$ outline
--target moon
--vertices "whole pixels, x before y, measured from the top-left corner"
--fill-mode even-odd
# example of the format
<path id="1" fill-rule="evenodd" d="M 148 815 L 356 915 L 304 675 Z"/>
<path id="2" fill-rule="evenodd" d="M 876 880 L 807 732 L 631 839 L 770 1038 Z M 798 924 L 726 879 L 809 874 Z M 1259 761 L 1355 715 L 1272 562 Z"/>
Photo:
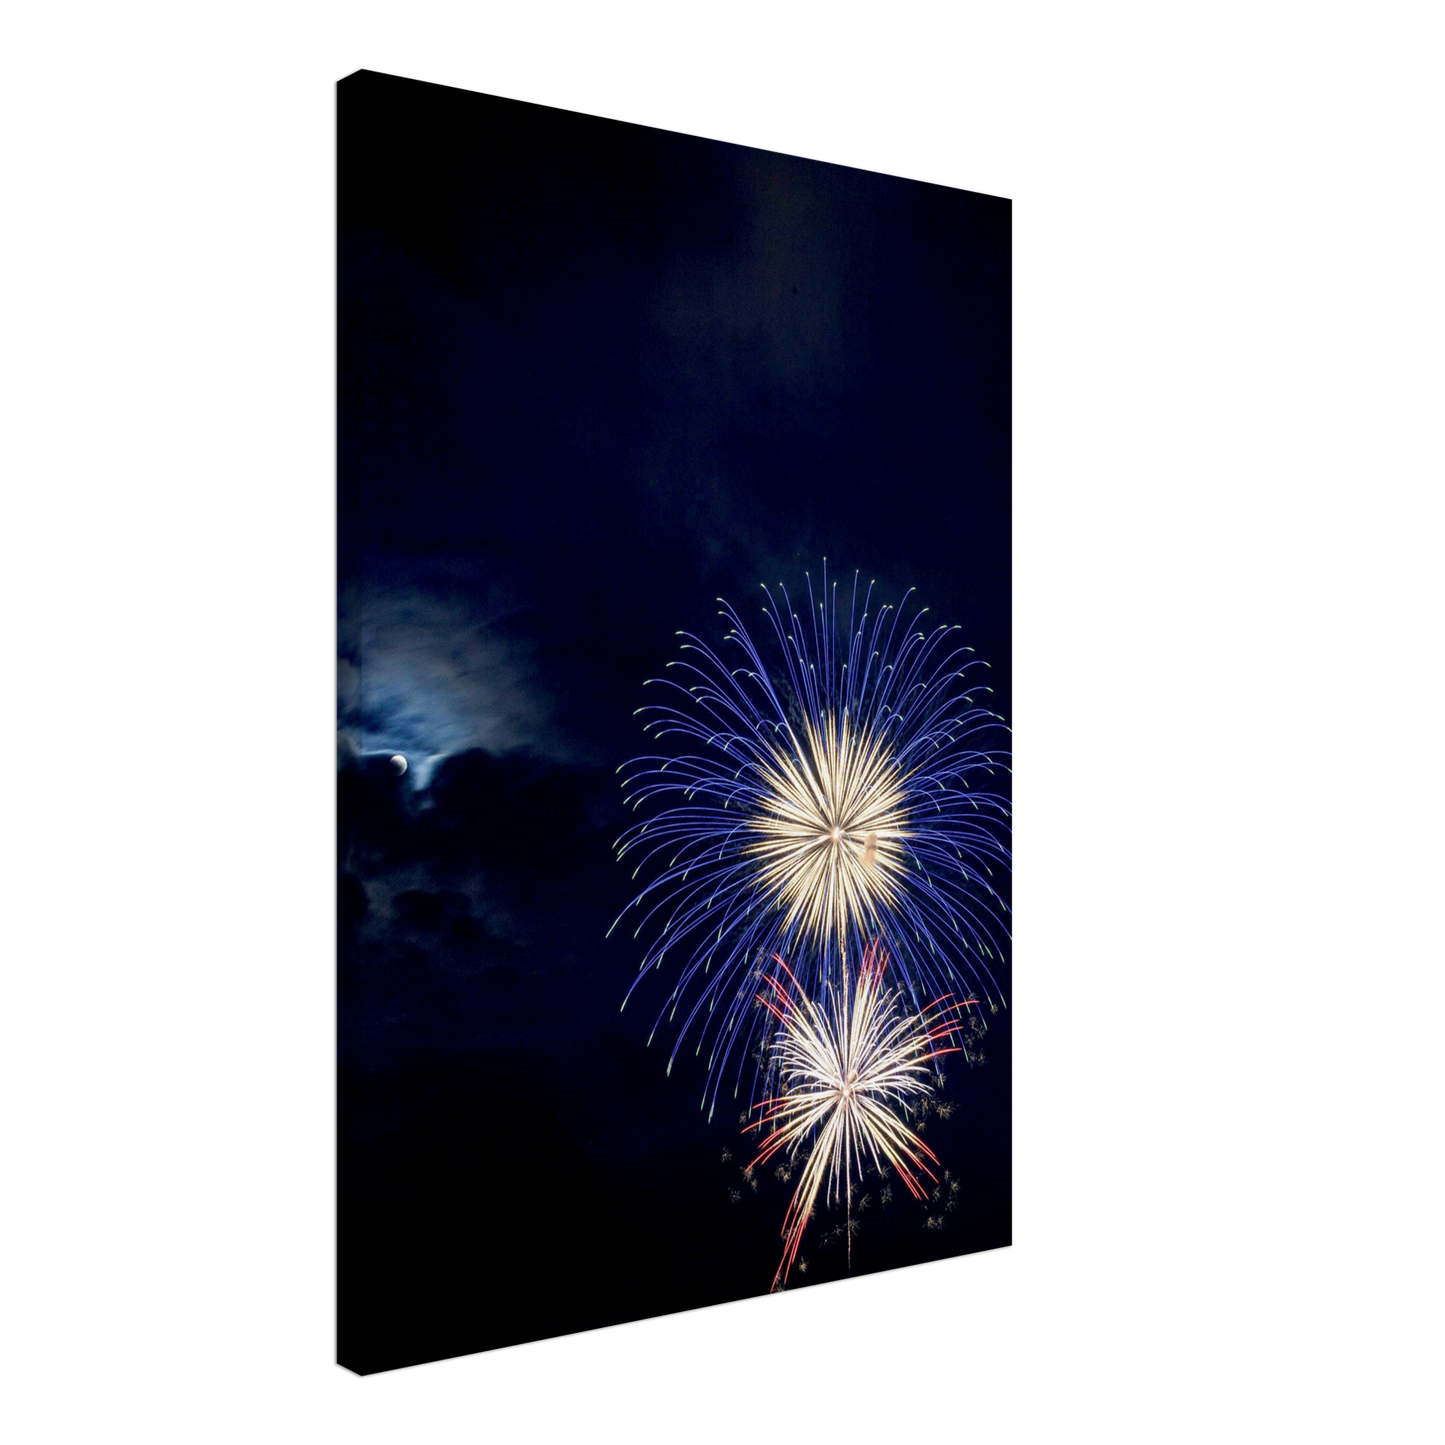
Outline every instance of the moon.
<path id="1" fill-rule="evenodd" d="M 405 775 L 408 766 L 406 758 L 402 754 L 397 754 L 392 756 L 390 760 L 398 776 Z"/>

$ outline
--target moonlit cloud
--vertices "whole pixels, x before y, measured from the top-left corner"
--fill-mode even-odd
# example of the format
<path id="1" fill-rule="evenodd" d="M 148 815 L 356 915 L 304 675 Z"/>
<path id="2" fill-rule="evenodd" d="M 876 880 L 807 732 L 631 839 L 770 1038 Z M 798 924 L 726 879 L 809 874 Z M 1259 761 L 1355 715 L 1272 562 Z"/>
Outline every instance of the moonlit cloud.
<path id="1" fill-rule="evenodd" d="M 563 762 L 568 750 L 559 743 L 532 642 L 498 590 L 459 585 L 455 579 L 434 576 L 384 579 L 344 597 L 341 620 L 341 656 L 338 663 L 338 717 L 352 748 L 361 754 L 403 754 L 416 785 L 425 787 L 438 760 L 475 747 L 497 755 L 520 749 Z"/>

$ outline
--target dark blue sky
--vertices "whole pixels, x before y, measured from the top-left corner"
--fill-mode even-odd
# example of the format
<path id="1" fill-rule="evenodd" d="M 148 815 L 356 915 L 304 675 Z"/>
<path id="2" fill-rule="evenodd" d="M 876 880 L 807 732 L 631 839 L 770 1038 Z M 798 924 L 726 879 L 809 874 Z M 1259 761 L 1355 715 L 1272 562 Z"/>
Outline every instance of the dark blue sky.
<path id="1" fill-rule="evenodd" d="M 698 1118 L 698 1080 L 662 1075 L 663 1055 L 643 1047 L 651 1012 L 616 1012 L 636 964 L 630 940 L 602 939 L 630 884 L 609 850 L 621 821 L 615 768 L 644 745 L 633 711 L 683 628 L 716 638 L 718 595 L 749 611 L 762 583 L 861 572 L 894 601 L 907 587 L 993 666 L 997 710 L 1010 715 L 1010 211 L 1006 201 L 361 72 L 339 85 L 338 448 L 340 794 L 340 1333 L 342 1362 L 369 1370 L 767 1290 L 786 1194 L 737 1188 L 738 1132 Z M 1008 1028 L 991 1029 L 984 1063 L 957 1071 L 939 1154 L 963 1182 L 963 1202 L 939 1230 L 896 1211 L 855 1242 L 854 1272 L 1008 1241 Z M 820 1220 L 814 1278 L 836 1278 Z M 383 756 L 399 750 L 412 766 L 400 779 Z"/>

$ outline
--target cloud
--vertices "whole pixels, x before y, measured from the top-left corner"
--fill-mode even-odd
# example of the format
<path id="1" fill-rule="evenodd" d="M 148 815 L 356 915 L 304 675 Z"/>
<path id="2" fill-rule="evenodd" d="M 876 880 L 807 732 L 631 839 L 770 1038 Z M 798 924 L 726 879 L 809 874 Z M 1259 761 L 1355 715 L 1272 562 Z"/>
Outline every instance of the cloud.
<path id="1" fill-rule="evenodd" d="M 399 753 L 407 757 L 413 785 L 425 788 L 439 760 L 476 748 L 498 755 L 522 749 L 557 762 L 571 761 L 571 752 L 559 735 L 534 639 L 529 634 L 524 614 L 510 601 L 504 586 L 442 563 L 434 563 L 411 573 L 382 567 L 345 591 L 342 597 L 338 670 L 338 719 L 351 748 L 356 754 Z"/>
<path id="2" fill-rule="evenodd" d="M 343 716 L 357 707 L 360 699 L 361 674 L 359 668 L 344 657 L 338 659 L 337 670 L 337 690 L 338 716 Z"/>
<path id="3" fill-rule="evenodd" d="M 652 403 L 641 423 L 633 479 L 641 498 L 642 535 L 653 547 L 682 547 L 716 571 L 747 576 L 748 587 L 797 573 L 797 561 L 817 566 L 836 527 L 835 507 L 855 505 L 854 453 L 838 454 L 850 420 L 877 402 L 870 389 L 879 351 L 878 314 L 889 290 L 882 256 L 885 224 L 877 212 L 878 177 L 759 152 L 734 152 L 728 158 L 728 234 L 671 253 L 649 292 L 638 361 L 642 395 Z"/>
<path id="4" fill-rule="evenodd" d="M 734 156 L 733 187 L 738 209 L 736 232 L 729 245 L 704 251 L 677 251 L 660 277 L 650 312 L 661 335 L 676 346 L 665 354 L 673 382 L 691 384 L 710 399 L 718 395 L 745 407 L 764 386 L 802 407 L 836 396 L 850 388 L 867 329 L 866 293 L 876 282 L 878 235 L 865 201 L 877 178 L 753 151 Z"/>

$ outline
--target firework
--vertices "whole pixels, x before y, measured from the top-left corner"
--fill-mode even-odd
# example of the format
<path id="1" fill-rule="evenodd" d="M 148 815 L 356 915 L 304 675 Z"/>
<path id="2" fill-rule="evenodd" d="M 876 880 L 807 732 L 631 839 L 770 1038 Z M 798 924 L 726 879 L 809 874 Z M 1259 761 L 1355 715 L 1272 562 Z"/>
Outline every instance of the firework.
<path id="1" fill-rule="evenodd" d="M 868 948 L 853 980 L 847 968 L 823 1005 L 808 996 L 781 957 L 756 998 L 777 1027 L 770 1047 L 776 1059 L 777 1091 L 758 1106 L 759 1119 L 751 1128 L 768 1131 L 752 1167 L 759 1167 L 784 1151 L 790 1163 L 812 1141 L 783 1224 L 784 1251 L 772 1287 L 784 1285 L 821 1192 L 830 1206 L 844 1199 L 850 1262 L 853 1184 L 868 1169 L 891 1165 L 917 1200 L 928 1197 L 922 1178 L 938 1183 L 929 1165 L 939 1160 L 899 1113 L 931 1094 L 937 1058 L 958 1046 L 949 1043 L 962 1012 L 978 1001 L 939 999 L 920 1012 L 913 1011 L 898 990 L 883 986 L 888 953 L 876 943 Z"/>
<path id="2" fill-rule="evenodd" d="M 1008 753 L 986 745 L 1007 735 L 1001 718 L 986 706 L 985 665 L 958 643 L 957 627 L 923 628 L 924 613 L 872 605 L 872 584 L 861 595 L 857 577 L 844 605 L 825 579 L 821 601 L 811 591 L 805 615 L 794 613 L 786 589 L 764 589 L 764 612 L 778 662 L 771 668 L 730 605 L 722 603 L 733 667 L 688 633 L 673 676 L 654 682 L 670 696 L 641 710 L 650 737 L 680 741 L 689 751 L 638 759 L 623 769 L 628 805 L 667 804 L 619 839 L 619 857 L 637 860 L 633 877 L 655 873 L 634 901 L 638 935 L 651 934 L 637 979 L 671 959 L 679 962 L 673 989 L 654 1026 L 683 1017 L 668 1066 L 695 1025 L 699 1055 L 707 1047 L 709 1114 L 734 1045 L 758 1021 L 751 997 L 775 955 L 801 959 L 808 991 L 839 980 L 873 937 L 889 938 L 901 984 L 915 1004 L 957 990 L 983 992 L 995 1011 L 1000 994 L 990 967 L 1002 954 L 1007 907 L 994 885 L 994 869 L 1008 869 L 1008 802 L 993 786 L 1008 772 Z M 751 1048 L 742 1048 L 734 1093 Z"/>

